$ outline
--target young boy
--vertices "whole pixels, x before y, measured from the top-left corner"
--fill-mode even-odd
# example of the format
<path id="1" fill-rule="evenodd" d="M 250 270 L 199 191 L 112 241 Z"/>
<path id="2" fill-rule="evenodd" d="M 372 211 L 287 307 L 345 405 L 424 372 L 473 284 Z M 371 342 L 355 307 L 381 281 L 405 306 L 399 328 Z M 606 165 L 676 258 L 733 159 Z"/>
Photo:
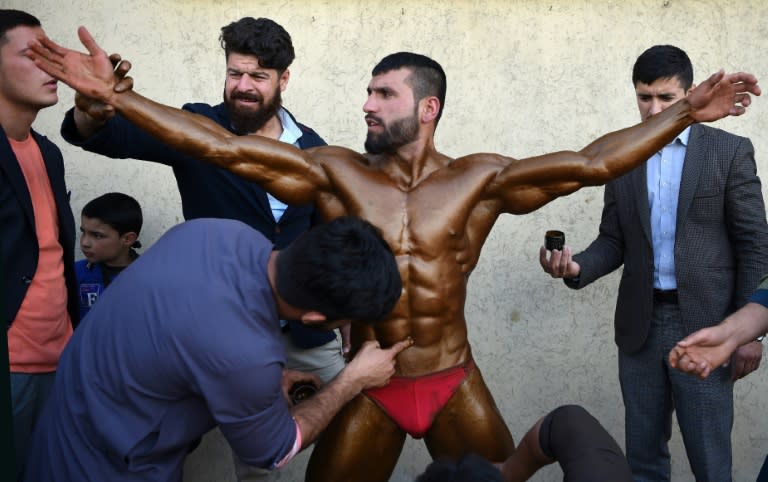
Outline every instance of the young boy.
<path id="1" fill-rule="evenodd" d="M 140 205 L 135 199 L 125 194 L 116 192 L 105 194 L 87 203 L 81 213 L 81 230 L 80 248 L 86 259 L 76 262 L 75 267 L 79 293 L 80 319 L 82 320 L 104 290 L 119 273 L 139 256 L 134 249 L 142 247 L 137 238 L 142 226 L 142 214 Z"/>

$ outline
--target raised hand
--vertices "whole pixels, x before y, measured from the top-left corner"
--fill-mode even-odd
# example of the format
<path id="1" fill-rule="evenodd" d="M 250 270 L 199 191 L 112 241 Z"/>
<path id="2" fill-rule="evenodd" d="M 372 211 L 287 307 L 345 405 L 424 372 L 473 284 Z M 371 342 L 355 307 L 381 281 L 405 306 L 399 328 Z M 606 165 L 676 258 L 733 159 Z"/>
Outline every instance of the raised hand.
<path id="1" fill-rule="evenodd" d="M 89 52 L 86 54 L 62 47 L 46 37 L 42 37 L 30 43 L 27 55 L 34 60 L 36 65 L 50 75 L 60 80 L 84 95 L 109 104 L 115 94 L 114 88 L 117 83 L 112 63 L 104 50 L 100 48 L 85 27 L 79 27 L 78 32 L 79 39 Z"/>
<path id="2" fill-rule="evenodd" d="M 82 94 L 76 91 L 75 100 L 75 104 L 78 109 L 86 113 L 94 120 L 103 123 L 112 117 L 115 113 L 114 107 Z M 117 92 L 122 92 L 133 89 L 133 78 L 126 75 L 131 67 L 131 63 L 121 58 L 120 54 L 114 53 L 108 57 L 113 67 L 115 76 L 118 82 L 113 89 Z"/>
<path id="3" fill-rule="evenodd" d="M 692 110 L 691 115 L 696 122 L 707 122 L 714 121 L 729 115 L 736 116 L 744 114 L 751 101 L 750 94 L 758 96 L 762 94 L 757 79 L 752 74 L 741 72 L 726 75 L 722 69 L 694 88 L 686 98 Z"/>

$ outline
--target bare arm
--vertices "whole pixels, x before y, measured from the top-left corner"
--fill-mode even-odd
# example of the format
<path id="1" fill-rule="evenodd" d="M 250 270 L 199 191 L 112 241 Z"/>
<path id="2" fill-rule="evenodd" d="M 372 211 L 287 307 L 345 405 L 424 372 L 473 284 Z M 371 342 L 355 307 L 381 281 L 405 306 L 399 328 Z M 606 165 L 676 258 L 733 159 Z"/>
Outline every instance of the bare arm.
<path id="1" fill-rule="evenodd" d="M 403 350 L 413 344 L 410 338 L 399 342 L 384 351 L 379 347 L 378 342 L 367 342 L 356 356 L 340 373 L 337 377 L 312 397 L 292 408 L 292 413 L 300 428 L 302 435 L 302 449 L 313 443 L 320 433 L 325 428 L 340 409 L 363 389 L 384 385 L 395 372 L 395 358 Z"/>
<path id="2" fill-rule="evenodd" d="M 760 90 L 755 77 L 747 73 L 725 74 L 721 71 L 713 75 L 699 86 L 688 96 L 662 112 L 635 126 L 607 134 L 594 141 L 579 152 L 564 151 L 512 162 L 504 169 L 488 187 L 489 195 L 502 199 L 505 212 L 525 213 L 536 209 L 558 197 L 569 194 L 585 186 L 603 184 L 630 171 L 644 162 L 692 123 L 713 121 L 729 115 L 737 116 L 743 114 L 751 101 L 750 94 L 760 95 Z"/>
<path id="3" fill-rule="evenodd" d="M 555 460 L 547 456 L 543 451 L 541 447 L 539 435 L 540 429 L 544 419 L 542 416 L 525 435 L 512 455 L 501 464 L 497 464 L 506 482 L 521 482 L 529 480 L 540 468 L 555 462 Z"/>
<path id="4" fill-rule="evenodd" d="M 115 96 L 113 104 L 116 110 L 129 120 L 162 141 L 178 150 L 226 169 L 241 177 L 259 183 L 268 191 L 289 204 L 303 204 L 315 201 L 316 192 L 329 185 L 325 172 L 313 159 L 311 151 L 303 151 L 289 144 L 261 136 L 236 136 L 206 117 L 160 104 L 131 91 Z"/>
<path id="5" fill-rule="evenodd" d="M 718 325 L 700 330 L 690 335 L 676 345 L 669 354 L 670 365 L 682 371 L 705 379 L 712 371 L 726 362 L 737 348 L 752 341 L 758 336 L 768 331 L 768 308 L 758 303 L 750 302 L 726 318 L 723 322 Z"/>
<path id="6" fill-rule="evenodd" d="M 84 95 L 111 106 L 132 122 L 162 141 L 178 150 L 226 169 L 246 179 L 260 183 L 264 188 L 289 204 L 302 204 L 314 201 L 316 192 L 329 185 L 325 172 L 312 156 L 312 151 L 303 151 L 285 143 L 259 136 L 236 136 L 208 118 L 160 104 L 131 91 L 117 93 L 114 88 L 117 81 L 109 59 L 83 26 L 77 32 L 89 55 L 61 47 L 47 38 L 41 38 L 38 43 L 30 44 L 30 55 L 39 67 Z"/>

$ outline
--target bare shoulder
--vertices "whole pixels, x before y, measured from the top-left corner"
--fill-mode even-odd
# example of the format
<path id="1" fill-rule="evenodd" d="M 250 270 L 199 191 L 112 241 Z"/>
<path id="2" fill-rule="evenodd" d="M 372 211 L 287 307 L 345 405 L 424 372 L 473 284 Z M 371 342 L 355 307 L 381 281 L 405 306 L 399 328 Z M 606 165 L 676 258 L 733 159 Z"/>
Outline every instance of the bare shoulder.
<path id="1" fill-rule="evenodd" d="M 499 171 L 504 169 L 511 165 L 519 163 L 517 159 L 493 153 L 475 153 L 459 157 L 452 161 L 451 166 L 464 170 L 472 168 L 486 170 L 494 170 Z"/>
<path id="2" fill-rule="evenodd" d="M 335 166 L 342 165 L 355 166 L 369 166 L 370 164 L 366 156 L 348 148 L 337 146 L 322 146 L 313 148 L 307 150 L 318 163 L 322 165 Z"/>

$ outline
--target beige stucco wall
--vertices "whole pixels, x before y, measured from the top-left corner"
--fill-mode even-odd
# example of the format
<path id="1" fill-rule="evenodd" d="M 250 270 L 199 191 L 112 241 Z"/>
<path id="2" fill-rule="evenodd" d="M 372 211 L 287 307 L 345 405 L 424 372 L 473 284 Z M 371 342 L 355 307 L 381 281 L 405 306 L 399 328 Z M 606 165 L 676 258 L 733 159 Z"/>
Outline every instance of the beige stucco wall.
<path id="1" fill-rule="evenodd" d="M 217 42 L 219 27 L 245 15 L 272 17 L 292 33 L 297 54 L 285 103 L 301 120 L 317 129 L 329 143 L 361 149 L 365 128 L 361 109 L 371 66 L 384 55 L 401 49 L 429 54 L 444 65 L 449 81 L 446 111 L 437 135 L 437 147 L 452 157 L 481 150 L 525 157 L 562 149 L 579 149 L 602 133 L 635 123 L 638 119 L 629 76 L 636 55 L 655 43 L 673 43 L 687 50 L 693 60 L 698 82 L 719 68 L 748 70 L 768 79 L 768 3 L 761 0 L 595 0 L 547 1 L 475 0 L 469 1 L 407 0 L 392 2 L 353 0 L 174 1 L 4 0 L 3 6 L 25 9 L 39 16 L 50 36 L 68 46 L 77 47 L 76 26 L 85 24 L 107 51 L 117 51 L 133 61 L 137 91 L 176 107 L 190 100 L 219 102 L 225 63 Z M 596 235 L 602 203 L 602 188 L 588 188 L 525 216 L 503 216 L 491 234 L 471 282 L 466 309 L 475 356 L 505 418 L 517 440 L 535 419 L 560 403 L 583 403 L 623 445 L 623 411 L 618 385 L 612 319 L 618 276 L 614 273 L 582 291 L 572 291 L 542 274 L 536 257 L 545 229 L 562 228 L 576 250 L 585 247 Z M 58 143 L 64 152 L 73 210 L 78 213 L 85 201 L 115 189 L 135 195 L 144 206 L 146 218 L 142 240 L 148 246 L 166 229 L 181 220 L 179 197 L 169 168 L 139 162 L 107 160 L 72 148 L 62 141 L 57 131 L 64 111 L 72 105 L 72 92 L 62 86 L 59 105 L 41 112 L 35 127 Z M 736 385 L 736 420 L 733 432 L 734 481 L 753 481 L 768 447 L 768 370 L 764 368 Z M 759 99 L 746 117 L 718 122 L 717 126 L 752 138 L 757 150 L 759 174 L 768 177 L 768 99 Z M 210 440 L 188 460 L 186 481 L 230 480 L 229 455 L 220 440 Z M 408 441 L 392 481 L 411 481 L 429 461 L 422 442 Z M 678 431 L 671 440 L 674 480 L 692 480 Z M 537 474 L 535 481 L 557 481 L 559 469 L 553 466 Z M 281 475 L 281 480 L 300 480 L 301 464 L 296 462 Z"/>

